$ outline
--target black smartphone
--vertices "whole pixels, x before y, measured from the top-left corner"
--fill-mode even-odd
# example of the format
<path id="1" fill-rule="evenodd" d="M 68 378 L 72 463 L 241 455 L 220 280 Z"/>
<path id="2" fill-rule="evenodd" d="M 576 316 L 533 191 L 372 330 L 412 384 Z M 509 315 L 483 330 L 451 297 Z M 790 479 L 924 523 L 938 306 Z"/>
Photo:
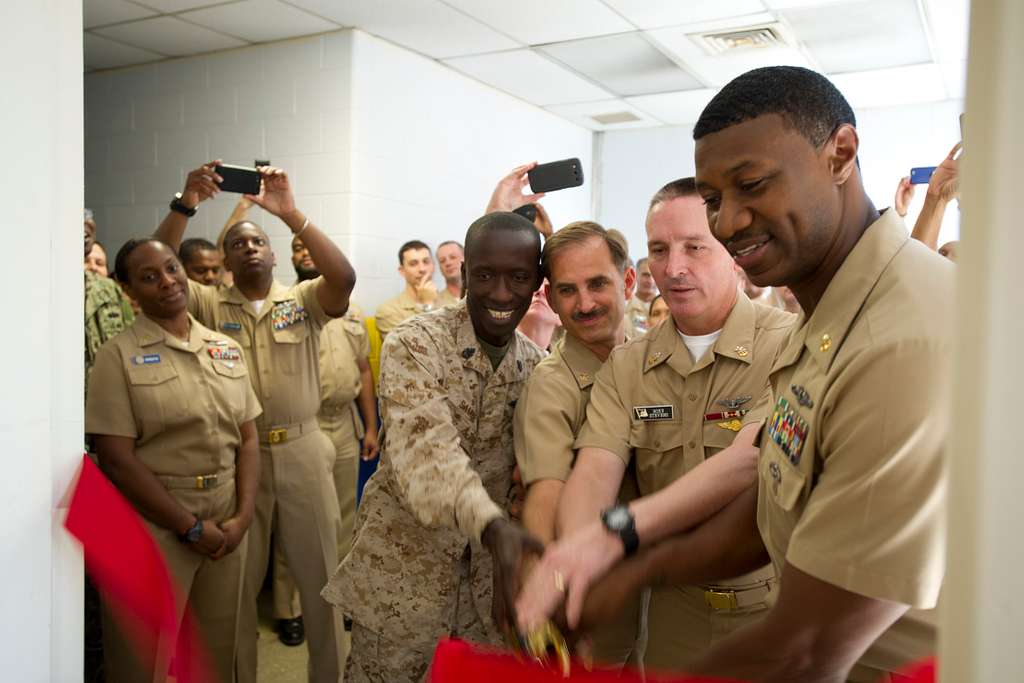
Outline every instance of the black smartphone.
<path id="1" fill-rule="evenodd" d="M 535 193 L 548 192 L 579 186 L 583 184 L 584 178 L 582 166 L 578 158 L 572 158 L 539 165 L 528 172 L 528 177 L 531 191 Z"/>
<path id="2" fill-rule="evenodd" d="M 269 166 L 271 165 L 269 160 L 260 160 L 258 159 L 254 161 L 254 167 Z"/>
<path id="3" fill-rule="evenodd" d="M 536 205 L 532 203 L 528 203 L 513 210 L 513 212 L 522 216 L 533 223 L 537 215 L 537 209 Z"/>
<path id="4" fill-rule="evenodd" d="M 258 195 L 261 188 L 261 175 L 257 169 L 227 164 L 215 166 L 215 172 L 223 178 L 219 186 L 222 191 Z"/>

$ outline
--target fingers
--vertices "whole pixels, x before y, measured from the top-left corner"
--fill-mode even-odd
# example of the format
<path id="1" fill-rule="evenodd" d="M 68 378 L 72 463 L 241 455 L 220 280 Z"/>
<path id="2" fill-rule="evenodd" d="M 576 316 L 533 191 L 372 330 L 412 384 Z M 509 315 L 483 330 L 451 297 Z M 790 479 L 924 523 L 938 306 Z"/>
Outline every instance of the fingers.
<path id="1" fill-rule="evenodd" d="M 955 160 L 957 154 L 963 147 L 962 141 L 956 143 L 953 147 L 949 153 L 946 158 L 950 160 Z"/>
<path id="2" fill-rule="evenodd" d="M 519 179 L 530 170 L 537 166 L 538 162 L 537 161 L 533 161 L 515 168 L 505 177 L 506 180 L 511 179 Z"/>
<path id="3" fill-rule="evenodd" d="M 568 625 L 571 630 L 577 629 L 579 625 L 586 592 L 586 584 L 581 580 L 577 578 L 570 578 L 568 588 L 566 600 L 566 616 Z"/>

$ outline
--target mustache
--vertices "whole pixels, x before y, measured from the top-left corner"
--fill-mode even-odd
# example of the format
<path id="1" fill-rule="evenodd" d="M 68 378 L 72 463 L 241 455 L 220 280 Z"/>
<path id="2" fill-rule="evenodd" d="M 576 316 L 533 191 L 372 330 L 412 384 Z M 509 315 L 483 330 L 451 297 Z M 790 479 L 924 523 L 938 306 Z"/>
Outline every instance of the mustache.
<path id="1" fill-rule="evenodd" d="M 674 287 L 679 287 L 692 288 L 696 287 L 695 283 L 691 283 L 685 278 L 672 278 L 665 283 L 664 289 L 668 290 Z"/>
<path id="2" fill-rule="evenodd" d="M 592 320 L 604 316 L 609 310 L 605 307 L 601 307 L 588 312 L 573 312 L 572 317 L 573 321 L 582 322 Z"/>

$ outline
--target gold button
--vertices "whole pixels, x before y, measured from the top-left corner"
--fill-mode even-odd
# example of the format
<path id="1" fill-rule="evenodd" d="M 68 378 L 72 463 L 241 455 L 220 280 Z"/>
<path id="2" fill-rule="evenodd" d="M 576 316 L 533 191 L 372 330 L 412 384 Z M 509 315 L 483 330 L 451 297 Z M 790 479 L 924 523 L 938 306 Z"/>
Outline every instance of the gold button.
<path id="1" fill-rule="evenodd" d="M 698 397 L 696 394 L 691 393 L 688 397 L 689 400 L 692 401 L 696 401 Z"/>
<path id="2" fill-rule="evenodd" d="M 661 443 L 660 440 L 655 440 L 654 445 L 656 448 L 660 447 Z"/>
<path id="3" fill-rule="evenodd" d="M 735 346 L 735 353 L 740 357 L 746 357 L 749 353 L 748 349 L 743 346 Z"/>
<path id="4" fill-rule="evenodd" d="M 821 336 L 820 351 L 822 352 L 826 352 L 830 349 L 832 341 L 829 334 L 826 333 Z"/>

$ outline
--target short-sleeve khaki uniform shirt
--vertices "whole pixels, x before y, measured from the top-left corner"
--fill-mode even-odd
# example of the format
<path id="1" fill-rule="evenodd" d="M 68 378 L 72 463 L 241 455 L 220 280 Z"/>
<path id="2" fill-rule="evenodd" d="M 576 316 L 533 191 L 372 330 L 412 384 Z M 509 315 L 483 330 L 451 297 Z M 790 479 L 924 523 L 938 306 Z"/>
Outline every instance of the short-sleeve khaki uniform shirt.
<path id="1" fill-rule="evenodd" d="M 240 425 L 257 417 L 261 409 L 249 381 L 247 370 L 238 344 L 192 320 L 189 341 L 182 341 L 169 333 L 142 313 L 133 325 L 100 348 L 93 369 L 94 380 L 86 402 L 86 433 L 135 438 L 135 452 L 140 461 L 157 476 L 184 477 L 223 474 L 234 469 L 237 449 L 241 442 Z"/>
<path id="2" fill-rule="evenodd" d="M 377 329 L 383 338 L 400 323 L 413 316 L 433 309 L 433 307 L 420 303 L 409 293 L 406 288 L 399 295 L 381 304 L 377 309 L 375 315 Z"/>
<path id="3" fill-rule="evenodd" d="M 320 419 L 351 416 L 355 438 L 361 439 L 365 433 L 354 402 L 362 389 L 361 372 L 358 365 L 358 359 L 368 360 L 370 352 L 368 335 L 358 311 L 351 308 L 343 317 L 329 321 L 321 332 L 319 357 L 320 373 Z"/>
<path id="4" fill-rule="evenodd" d="M 320 405 L 319 346 L 321 329 L 331 318 L 323 311 L 316 294 L 316 288 L 323 278 L 314 278 L 286 288 L 275 280 L 258 314 L 236 286 L 206 286 L 189 280 L 189 311 L 204 324 L 229 337 L 241 346 L 252 384 L 264 410 L 256 426 L 262 431 L 278 426 L 299 423 L 316 417 Z"/>
<path id="5" fill-rule="evenodd" d="M 610 451 L 627 463 L 634 463 L 641 496 L 661 490 L 732 443 L 741 426 L 763 420 L 769 371 L 795 319 L 791 314 L 752 302 L 740 291 L 715 345 L 695 362 L 671 319 L 614 350 L 597 377 L 587 412 L 587 419 L 575 444 L 576 448 L 597 447 Z M 770 587 L 774 574 L 769 566 L 739 577 L 723 577 L 706 587 L 665 587 L 654 592 L 651 601 L 651 641 L 648 652 L 652 666 L 682 666 L 708 643 L 740 625 L 748 613 L 742 609 L 718 619 L 705 604 L 707 587 L 744 592 L 737 598 L 740 608 L 760 609 L 774 597 Z M 673 633 L 666 633 L 674 613 L 678 622 Z"/>
<path id="6" fill-rule="evenodd" d="M 762 433 L 758 509 L 759 530 L 778 572 L 787 562 L 811 576 L 852 592 L 925 610 L 935 607 L 944 571 L 946 482 L 942 451 L 949 433 L 950 335 L 953 265 L 909 236 L 900 218 L 890 209 L 868 228 L 832 280 L 810 319 L 802 318 L 771 374 L 774 407 Z M 912 609 L 868 650 L 850 680 L 877 680 L 880 671 L 893 671 L 906 662 L 935 652 L 933 614 Z"/>
<path id="7" fill-rule="evenodd" d="M 439 293 L 434 306 L 441 307 L 455 303 L 461 299 L 451 293 L 446 286 Z"/>

